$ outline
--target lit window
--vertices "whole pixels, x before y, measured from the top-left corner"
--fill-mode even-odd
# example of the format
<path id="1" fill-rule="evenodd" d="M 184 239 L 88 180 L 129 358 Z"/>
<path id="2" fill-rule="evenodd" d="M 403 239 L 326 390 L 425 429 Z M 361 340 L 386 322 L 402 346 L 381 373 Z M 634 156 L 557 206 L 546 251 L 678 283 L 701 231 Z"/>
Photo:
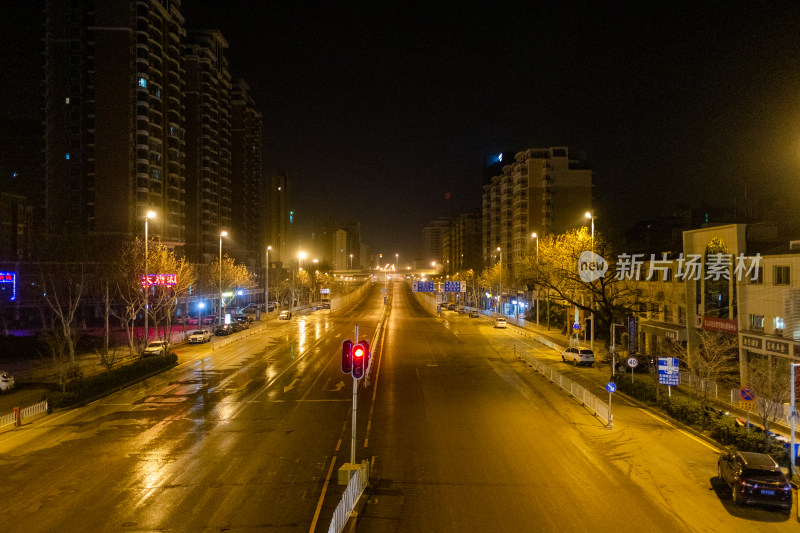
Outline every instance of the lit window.
<path id="1" fill-rule="evenodd" d="M 70 159 L 70 155 L 71 154 L 67 153 L 65 155 L 66 160 L 69 160 Z"/>
<path id="2" fill-rule="evenodd" d="M 775 317 L 773 320 L 773 324 L 775 332 L 776 335 L 780 335 L 782 334 L 785 327 L 785 322 L 783 318 L 779 317 Z"/>
<path id="3" fill-rule="evenodd" d="M 65 103 L 68 104 L 70 104 L 70 97 L 66 97 L 65 99 Z"/>
<path id="4" fill-rule="evenodd" d="M 138 86 L 144 88 L 148 87 L 147 86 L 147 81 L 145 78 L 141 77 L 138 80 Z"/>

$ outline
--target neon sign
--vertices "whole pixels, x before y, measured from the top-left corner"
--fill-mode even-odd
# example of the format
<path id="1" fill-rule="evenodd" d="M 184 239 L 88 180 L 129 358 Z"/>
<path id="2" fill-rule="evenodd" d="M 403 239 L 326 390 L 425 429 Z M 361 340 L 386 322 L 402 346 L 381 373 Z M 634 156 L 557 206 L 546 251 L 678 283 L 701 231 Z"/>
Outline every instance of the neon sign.
<path id="1" fill-rule="evenodd" d="M 146 280 L 145 275 L 141 275 L 141 281 L 142 287 L 153 286 L 157 286 L 174 287 L 177 283 L 177 274 L 148 274 Z"/>
<path id="2" fill-rule="evenodd" d="M 0 290 L 5 291 L 10 285 L 11 291 L 11 296 L 8 301 L 14 301 L 16 298 L 16 272 L 0 272 Z"/>

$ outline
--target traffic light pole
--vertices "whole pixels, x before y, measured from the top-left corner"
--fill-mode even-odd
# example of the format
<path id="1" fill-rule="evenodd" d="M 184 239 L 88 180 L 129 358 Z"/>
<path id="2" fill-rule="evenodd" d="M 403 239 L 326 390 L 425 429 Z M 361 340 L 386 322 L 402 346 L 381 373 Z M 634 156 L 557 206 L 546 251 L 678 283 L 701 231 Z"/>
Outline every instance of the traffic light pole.
<path id="1" fill-rule="evenodd" d="M 350 464 L 355 465 L 356 438 L 357 416 L 357 403 L 358 381 L 353 375 L 353 390 L 352 413 L 351 449 L 350 458 Z M 355 328 L 355 334 L 354 338 L 358 343 L 358 326 L 356 323 Z M 353 473 L 353 470 L 350 471 L 350 477 Z"/>

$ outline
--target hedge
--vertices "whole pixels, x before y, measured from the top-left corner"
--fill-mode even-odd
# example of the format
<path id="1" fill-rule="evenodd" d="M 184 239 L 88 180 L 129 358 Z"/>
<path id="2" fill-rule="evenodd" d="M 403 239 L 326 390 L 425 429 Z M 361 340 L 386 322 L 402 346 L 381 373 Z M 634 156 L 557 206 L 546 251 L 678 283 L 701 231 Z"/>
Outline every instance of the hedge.
<path id="1" fill-rule="evenodd" d="M 166 355 L 138 359 L 136 362 L 124 366 L 116 367 L 107 372 L 72 381 L 66 384 L 64 391 L 54 391 L 46 393 L 49 409 L 61 408 L 87 402 L 122 389 L 126 386 L 172 366 L 177 363 L 177 356 L 174 352 Z"/>
<path id="2" fill-rule="evenodd" d="M 632 384 L 628 375 L 617 374 L 614 378 L 618 390 L 648 405 L 656 407 L 676 420 L 701 432 L 723 445 L 742 451 L 764 452 L 766 445 L 766 432 L 753 428 L 748 432 L 746 427 L 740 426 L 732 416 L 728 416 L 707 408 L 705 415 L 705 430 L 703 430 L 704 411 L 701 401 L 682 395 L 669 396 L 663 393 L 660 386 L 647 379 L 635 379 Z M 774 458 L 781 466 L 788 467 L 790 463 L 789 450 L 780 441 L 770 440 L 770 449 L 765 452 Z"/>

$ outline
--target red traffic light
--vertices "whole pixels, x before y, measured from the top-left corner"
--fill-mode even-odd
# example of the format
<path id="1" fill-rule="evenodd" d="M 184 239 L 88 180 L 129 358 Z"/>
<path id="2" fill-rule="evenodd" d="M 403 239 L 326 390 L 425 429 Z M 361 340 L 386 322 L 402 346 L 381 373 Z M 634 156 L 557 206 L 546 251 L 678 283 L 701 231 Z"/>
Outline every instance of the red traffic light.
<path id="1" fill-rule="evenodd" d="M 349 340 L 344 340 L 342 346 L 342 357 L 341 364 L 342 372 L 349 375 L 352 371 L 352 349 L 353 343 Z"/>
<path id="2" fill-rule="evenodd" d="M 358 343 L 353 345 L 351 353 L 352 355 L 352 375 L 357 380 L 363 377 L 366 366 L 366 361 L 368 352 L 363 343 Z"/>

